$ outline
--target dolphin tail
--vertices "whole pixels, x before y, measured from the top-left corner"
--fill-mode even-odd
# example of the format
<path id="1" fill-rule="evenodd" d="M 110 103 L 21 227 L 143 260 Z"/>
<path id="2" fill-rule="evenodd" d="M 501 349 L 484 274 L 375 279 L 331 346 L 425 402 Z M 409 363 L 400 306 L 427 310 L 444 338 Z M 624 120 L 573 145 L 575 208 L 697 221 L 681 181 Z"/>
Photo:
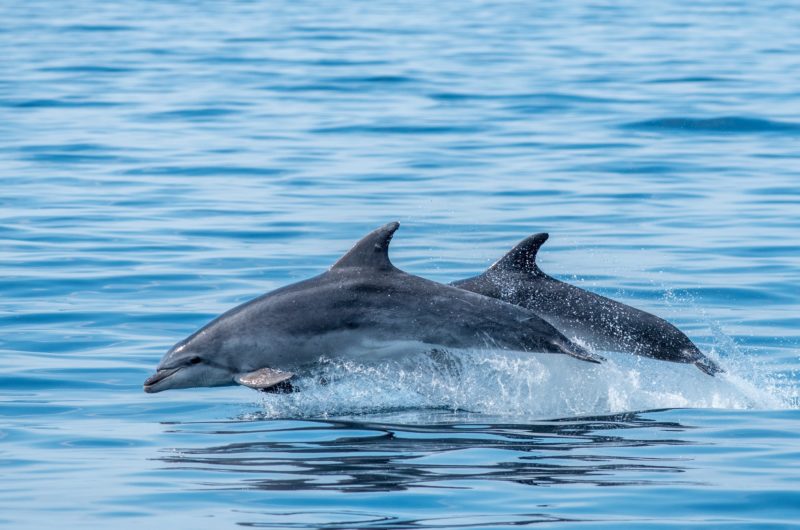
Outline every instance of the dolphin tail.
<path id="1" fill-rule="evenodd" d="M 557 353 L 563 353 L 583 361 L 599 364 L 605 361 L 605 358 L 582 347 L 568 340 L 555 339 L 550 342 L 555 348 Z"/>
<path id="2" fill-rule="evenodd" d="M 718 373 L 722 373 L 726 372 L 718 364 L 707 357 L 704 356 L 694 362 L 694 365 L 699 369 L 708 375 L 713 376 Z"/>
<path id="3" fill-rule="evenodd" d="M 684 348 L 680 351 L 680 355 L 673 358 L 663 359 L 675 362 L 681 362 L 695 365 L 700 370 L 706 374 L 712 376 L 718 373 L 725 373 L 724 369 L 720 367 L 717 363 L 708 357 L 698 348 L 693 343 L 688 347 Z"/>

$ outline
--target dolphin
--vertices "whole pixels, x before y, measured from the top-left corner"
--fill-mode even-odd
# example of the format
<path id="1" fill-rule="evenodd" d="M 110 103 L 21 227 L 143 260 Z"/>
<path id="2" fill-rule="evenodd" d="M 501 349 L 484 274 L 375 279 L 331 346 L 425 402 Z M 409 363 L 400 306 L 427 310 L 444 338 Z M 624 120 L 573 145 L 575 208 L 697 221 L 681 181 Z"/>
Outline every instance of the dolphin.
<path id="1" fill-rule="evenodd" d="M 221 386 L 238 384 L 261 390 L 274 390 L 287 383 L 296 371 L 315 362 L 323 355 L 353 359 L 400 355 L 422 351 L 487 347 L 526 352 L 561 353 L 585 361 L 598 363 L 605 359 L 573 343 L 542 318 L 525 308 L 451 286 L 438 283 L 406 273 L 393 266 L 388 257 L 389 242 L 400 224 L 394 221 L 368 234 L 323 274 L 273 291 L 228 311 L 170 349 L 158 364 L 156 373 L 144 382 L 144 392 L 153 393 L 169 389 Z"/>
<path id="2" fill-rule="evenodd" d="M 539 233 L 525 239 L 483 273 L 477 276 L 453 282 L 454 286 L 495 298 L 530 309 L 567 335 L 582 340 L 597 350 L 626 352 L 665 361 L 693 364 L 707 374 L 712 375 L 723 371 L 717 364 L 702 353 L 687 336 L 670 323 L 654 315 L 560 281 L 544 273 L 536 263 L 537 252 L 549 237 L 547 233 Z"/>

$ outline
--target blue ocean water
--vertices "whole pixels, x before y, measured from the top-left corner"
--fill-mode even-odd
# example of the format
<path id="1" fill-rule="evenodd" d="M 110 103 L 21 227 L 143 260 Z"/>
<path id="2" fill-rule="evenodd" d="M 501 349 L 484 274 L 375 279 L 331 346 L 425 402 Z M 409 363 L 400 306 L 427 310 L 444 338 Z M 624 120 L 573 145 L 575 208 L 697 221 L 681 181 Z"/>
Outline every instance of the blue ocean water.
<path id="1" fill-rule="evenodd" d="M 553 527 L 634 528 L 791 528 L 800 520 L 800 98 L 800 13 L 793 2 L 443 2 L 172 2 L 83 0 L 74 2 L 5 2 L 0 7 L 0 365 L 0 528 L 305 528 L 354 529 Z M 458 373 L 395 365 L 322 362 L 319 370 L 332 384 L 306 382 L 303 393 L 264 396 L 241 387 L 183 390 L 146 396 L 140 387 L 167 348 L 224 310 L 274 288 L 320 273 L 367 231 L 394 219 L 403 223 L 390 252 L 398 267 L 445 282 L 476 274 L 533 231 L 552 234 L 539 259 L 543 269 L 556 277 L 669 318 L 728 371 L 714 380 L 689 367 L 611 354 L 604 366 L 578 366 L 559 358 L 486 352 L 462 354 Z"/>

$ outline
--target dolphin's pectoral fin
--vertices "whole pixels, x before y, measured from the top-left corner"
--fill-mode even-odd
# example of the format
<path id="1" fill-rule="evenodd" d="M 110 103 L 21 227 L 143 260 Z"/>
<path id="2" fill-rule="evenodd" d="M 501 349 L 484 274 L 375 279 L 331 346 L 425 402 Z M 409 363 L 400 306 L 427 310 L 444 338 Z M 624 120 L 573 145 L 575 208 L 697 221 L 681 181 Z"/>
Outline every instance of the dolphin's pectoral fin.
<path id="1" fill-rule="evenodd" d="M 283 383 L 293 377 L 294 373 L 267 368 L 263 368 L 252 372 L 238 375 L 234 378 L 238 384 L 259 390 L 267 390 Z"/>
<path id="2" fill-rule="evenodd" d="M 592 352 L 578 345 L 571 342 L 565 342 L 557 339 L 550 342 L 552 343 L 560 352 L 581 360 L 599 364 L 607 360 L 602 356 Z"/>
<path id="3" fill-rule="evenodd" d="M 298 390 L 292 385 L 291 380 L 286 380 L 268 388 L 259 388 L 258 390 L 261 392 L 275 394 L 282 394 L 293 393 Z"/>

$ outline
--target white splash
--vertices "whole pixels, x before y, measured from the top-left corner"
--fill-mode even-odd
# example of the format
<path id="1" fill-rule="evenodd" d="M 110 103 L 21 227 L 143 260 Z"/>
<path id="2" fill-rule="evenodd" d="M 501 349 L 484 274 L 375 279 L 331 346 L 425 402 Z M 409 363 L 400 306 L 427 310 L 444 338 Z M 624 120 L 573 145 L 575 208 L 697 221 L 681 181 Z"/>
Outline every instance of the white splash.
<path id="1" fill-rule="evenodd" d="M 464 411 L 500 416 L 532 418 L 537 419 L 605 414 L 666 408 L 790 409 L 798 394 L 795 388 L 775 384 L 767 372 L 741 359 L 721 360 L 712 352 L 712 356 L 726 369 L 726 373 L 710 377 L 691 365 L 663 362 L 626 354 L 609 353 L 607 362 L 599 365 L 579 361 L 564 355 L 471 350 L 467 351 L 414 355 L 401 361 L 382 361 L 371 363 L 324 359 L 310 372 L 297 379 L 294 384 L 298 392 L 263 396 L 264 413 L 270 417 L 324 417 L 418 409 Z"/>

